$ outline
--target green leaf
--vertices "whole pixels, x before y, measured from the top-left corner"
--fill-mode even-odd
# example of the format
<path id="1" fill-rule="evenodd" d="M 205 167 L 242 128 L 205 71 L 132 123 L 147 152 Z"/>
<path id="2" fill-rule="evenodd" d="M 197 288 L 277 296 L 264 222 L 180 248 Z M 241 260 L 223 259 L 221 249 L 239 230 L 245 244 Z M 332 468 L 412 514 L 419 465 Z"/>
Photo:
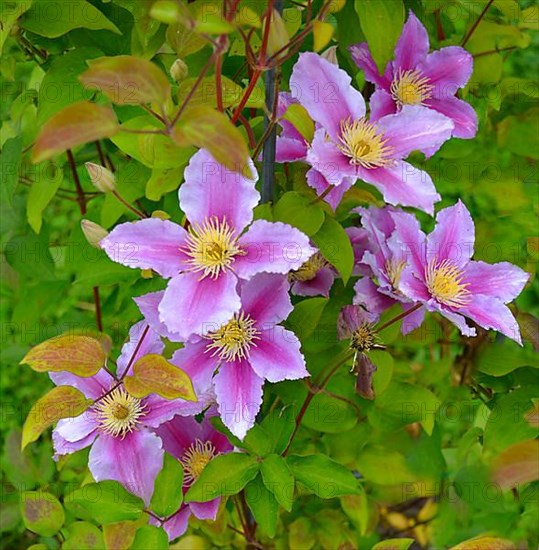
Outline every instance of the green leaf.
<path id="1" fill-rule="evenodd" d="M 317 327 L 325 307 L 328 302 L 328 298 L 319 297 L 316 297 L 303 300 L 295 305 L 293 310 L 286 321 L 287 325 L 297 336 L 301 341 L 305 340 L 311 336 Z"/>
<path id="2" fill-rule="evenodd" d="M 49 203 L 55 195 L 63 180 L 63 169 L 53 163 L 48 163 L 45 165 L 39 165 L 36 170 L 36 178 L 31 187 L 27 200 L 27 215 L 28 223 L 36 233 L 40 232 L 42 224 L 43 212 Z"/>
<path id="3" fill-rule="evenodd" d="M 271 440 L 269 435 L 264 428 L 257 424 L 255 424 L 247 433 L 243 441 L 243 448 L 247 449 L 251 453 L 259 456 L 263 456 L 271 452 Z"/>
<path id="4" fill-rule="evenodd" d="M 271 491 L 277 500 L 287 511 L 291 511 L 293 504 L 295 483 L 294 478 L 290 469 L 284 458 L 276 454 L 269 454 L 263 461 L 261 465 L 261 473 L 263 482 L 269 491 Z"/>
<path id="5" fill-rule="evenodd" d="M 93 376 L 105 365 L 106 354 L 100 341 L 91 337 L 72 334 L 67 334 L 44 341 L 31 349 L 21 361 L 21 364 L 27 363 L 33 370 L 40 372 L 53 371 L 51 372 L 67 371 L 82 377 Z"/>
<path id="6" fill-rule="evenodd" d="M 55 280 L 55 265 L 49 248 L 48 237 L 44 231 L 37 235 L 31 231 L 24 235 L 18 235 L 12 238 L 4 247 L 4 252 L 7 262 L 14 270 L 23 275 L 33 277 L 38 271 L 42 280 Z"/>
<path id="7" fill-rule="evenodd" d="M 239 129 L 233 125 L 225 115 L 204 105 L 187 108 L 174 129 L 172 137 L 180 147 L 191 145 L 207 149 L 216 160 L 230 170 L 242 173 L 245 177 L 252 178 L 251 169 L 248 163 L 249 153 L 246 143 Z"/>
<path id="8" fill-rule="evenodd" d="M 185 495 L 184 502 L 206 502 L 222 495 L 227 496 L 236 494 L 244 488 L 247 483 L 256 477 L 258 473 L 260 465 L 256 458 L 240 453 L 227 453 L 229 454 L 220 455 L 211 460 L 202 472 L 200 476 Z"/>
<path id="9" fill-rule="evenodd" d="M 310 117 L 306 109 L 298 103 L 290 104 L 281 118 L 290 122 L 309 144 L 312 140 L 314 135 L 314 122 Z"/>
<path id="10" fill-rule="evenodd" d="M 103 537 L 103 533 L 94 525 L 85 521 L 76 521 L 70 524 L 67 528 L 68 533 L 65 541 L 62 545 L 62 550 L 102 550 L 110 547 L 106 546 Z"/>
<path id="11" fill-rule="evenodd" d="M 405 14 L 404 6 L 402 0 L 355 0 L 355 8 L 359 18 L 361 29 L 366 37 L 369 49 L 381 75 L 383 73 L 387 64 L 393 57 L 396 44 L 401 33 L 404 22 Z"/>
<path id="12" fill-rule="evenodd" d="M 167 534 L 162 528 L 150 525 L 146 525 L 139 528 L 136 533 L 134 541 L 129 550 L 168 550 L 169 547 Z"/>
<path id="13" fill-rule="evenodd" d="M 0 157 L 0 174 L 2 182 L 0 189 L 0 195 L 2 202 L 12 206 L 12 198 L 19 179 L 19 169 L 21 161 L 22 141 L 22 137 L 17 137 L 9 139 L 4 143 Z"/>
<path id="14" fill-rule="evenodd" d="M 42 128 L 36 140 L 32 153 L 32 159 L 34 163 L 49 159 L 64 151 L 85 143 L 112 136 L 120 130 L 114 112 L 110 106 L 103 106 L 85 101 L 81 101 L 68 106 L 52 116 Z"/>
<path id="15" fill-rule="evenodd" d="M 147 60 L 127 55 L 122 55 L 111 57 L 104 57 L 90 61 L 90 68 L 79 77 L 84 86 L 99 88 L 113 103 L 124 105 L 155 103 L 163 105 L 170 96 L 171 86 L 165 74 L 154 64 Z"/>
<path id="16" fill-rule="evenodd" d="M 5 41 L 9 36 L 14 25 L 17 21 L 25 12 L 29 10 L 32 5 L 33 0 L 30 0 L 22 2 L 18 1 L 4 2 L 2 9 L 2 25 L 0 25 L 0 55 L 2 54 Z"/>
<path id="17" fill-rule="evenodd" d="M 314 242 L 326 260 L 334 266 L 339 272 L 343 280 L 345 285 L 352 273 L 354 262 L 354 255 L 350 240 L 347 234 L 343 228 L 337 221 L 327 215 L 325 221 L 317 233 L 312 236 Z"/>
<path id="18" fill-rule="evenodd" d="M 81 414 L 92 404 L 92 400 L 88 399 L 82 392 L 71 386 L 58 386 L 49 391 L 46 395 L 39 399 L 32 407 L 24 423 L 22 434 L 21 449 L 23 449 L 30 443 L 38 439 L 42 432 L 57 421 L 64 418 L 75 417 Z"/>
<path id="19" fill-rule="evenodd" d="M 51 536 L 58 532 L 64 523 L 65 519 L 65 515 L 63 507 L 55 496 L 49 493 L 41 491 L 23 491 L 20 496 L 20 500 L 21 512 L 26 528 L 35 533 L 45 536 Z"/>
<path id="20" fill-rule="evenodd" d="M 31 8 L 19 21 L 19 25 L 23 28 L 36 34 L 50 38 L 55 38 L 77 28 L 84 28 L 92 30 L 108 30 L 121 35 L 120 30 L 96 8 L 86 0 L 73 0 L 66 2 L 55 0 L 40 0 L 33 4 Z"/>
<path id="21" fill-rule="evenodd" d="M 372 550 L 406 550 L 416 541 L 411 538 L 395 538 L 393 539 L 388 539 L 375 544 Z"/>
<path id="22" fill-rule="evenodd" d="M 132 521 L 123 521 L 120 522 L 103 525 L 103 536 L 106 550 L 129 550 L 134 540 L 137 529 L 137 523 Z"/>
<path id="23" fill-rule="evenodd" d="M 261 425 L 269 435 L 271 442 L 271 449 L 273 453 L 281 454 L 287 446 L 289 442 L 295 427 L 295 418 L 292 407 L 288 406 L 278 410 L 273 411 L 263 419 Z"/>
<path id="24" fill-rule="evenodd" d="M 357 424 L 358 418 L 357 410 L 347 403 L 330 395 L 319 393 L 312 400 L 303 418 L 302 425 L 315 430 L 326 433 L 340 433 L 350 430 Z M 349 383 L 353 385 L 353 378 L 349 377 Z"/>
<path id="25" fill-rule="evenodd" d="M 266 534 L 271 538 L 275 537 L 277 524 L 279 516 L 279 504 L 272 493 L 266 487 L 262 481 L 261 477 L 257 476 L 254 480 L 249 483 L 245 488 L 245 495 L 246 501 L 252 513 L 262 532 Z"/>
<path id="26" fill-rule="evenodd" d="M 148 199 L 154 201 L 158 201 L 166 194 L 177 189 L 183 178 L 184 166 L 176 168 L 158 169 L 154 169 L 148 182 L 147 180 L 145 194 Z"/>
<path id="27" fill-rule="evenodd" d="M 89 483 L 71 493 L 67 499 L 66 503 L 77 505 L 81 507 L 91 515 L 99 524 L 106 524 L 129 520 L 136 520 L 141 517 L 144 504 L 142 500 L 128 492 L 122 485 L 115 481 L 102 481 L 98 483 Z"/>
<path id="28" fill-rule="evenodd" d="M 163 468 L 159 473 L 155 482 L 155 487 L 150 506 L 151 510 L 161 517 L 166 517 L 177 511 L 183 500 L 183 493 L 182 489 L 183 481 L 183 469 L 181 463 L 170 454 L 165 452 Z"/>
<path id="29" fill-rule="evenodd" d="M 358 481 L 348 469 L 324 455 L 315 455 L 305 456 L 289 455 L 286 460 L 295 478 L 318 496 L 325 499 L 337 497 L 349 494 L 358 494 Z"/>
<path id="30" fill-rule="evenodd" d="M 497 377 L 501 377 L 521 367 L 532 367 L 539 368 L 537 360 L 537 354 L 532 350 L 528 348 L 524 348 L 512 341 L 506 339 L 500 342 L 495 342 L 483 348 L 477 358 L 477 369 L 482 372 Z"/>
<path id="31" fill-rule="evenodd" d="M 151 393 L 155 393 L 167 399 L 175 399 L 180 398 L 189 401 L 197 402 L 197 398 L 190 378 L 183 370 L 169 362 L 162 356 L 155 354 L 148 354 L 137 360 L 133 366 L 133 375 L 125 377 L 124 384 L 127 391 L 133 396 L 139 398 L 145 397 Z"/>
<path id="32" fill-rule="evenodd" d="M 324 221 L 324 211 L 317 205 L 310 205 L 307 198 L 294 191 L 290 191 L 281 196 L 274 208 L 274 221 L 280 221 L 291 225 L 299 229 L 309 236 L 314 235 L 321 228 Z"/>

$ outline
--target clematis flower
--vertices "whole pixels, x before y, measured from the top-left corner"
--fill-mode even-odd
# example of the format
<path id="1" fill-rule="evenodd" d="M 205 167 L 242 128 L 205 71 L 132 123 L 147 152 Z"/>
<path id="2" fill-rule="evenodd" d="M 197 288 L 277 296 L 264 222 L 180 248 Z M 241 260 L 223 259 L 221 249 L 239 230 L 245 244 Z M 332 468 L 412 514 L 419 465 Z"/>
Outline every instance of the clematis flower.
<path id="1" fill-rule="evenodd" d="M 349 50 L 355 63 L 364 71 L 366 80 L 375 84 L 376 90 L 370 99 L 371 116 L 378 118 L 395 113 L 409 106 L 423 105 L 448 117 L 454 122 L 453 136 L 460 138 L 469 139 L 476 135 L 478 123 L 475 111 L 469 104 L 456 97 L 456 92 L 467 84 L 473 69 L 473 56 L 462 48 L 457 46 L 445 47 L 429 54 L 429 40 L 427 31 L 411 10 L 396 46 L 394 61 L 388 64 L 383 75 L 380 75 L 366 43 L 362 43 L 350 46 Z"/>
<path id="2" fill-rule="evenodd" d="M 189 231 L 171 221 L 154 218 L 118 225 L 100 244 L 111 259 L 133 268 L 152 269 L 170 280 L 159 306 L 159 317 L 169 330 L 185 340 L 194 334 L 203 334 L 207 323 L 219 324 L 229 321 L 240 309 L 241 304 L 236 287 L 239 279 L 249 279 L 259 272 L 280 273 L 285 274 L 300 267 L 314 252 L 304 234 L 290 225 L 259 220 L 253 222 L 253 209 L 258 203 L 260 196 L 255 188 L 256 172 L 251 162 L 253 178 L 248 179 L 235 172 L 231 172 L 221 165 L 205 150 L 200 150 L 191 159 L 185 171 L 185 182 L 179 190 L 179 202 L 190 223 Z"/>
<path id="3" fill-rule="evenodd" d="M 475 329 L 466 325 L 465 316 L 486 329 L 494 329 L 521 344 L 520 330 L 514 317 L 506 304 L 517 297 L 528 280 L 530 275 L 518 267 L 507 262 L 492 264 L 471 260 L 475 238 L 474 222 L 464 204 L 459 200 L 454 206 L 443 209 L 437 214 L 435 229 L 427 236 L 422 232 L 416 219 L 406 214 L 397 212 L 392 214 L 396 230 L 387 242 L 395 257 L 407 258 L 407 264 L 402 270 L 397 288 L 411 300 L 422 303 L 428 311 L 437 311 L 456 325 L 464 336 L 475 336 Z"/>
<path id="4" fill-rule="evenodd" d="M 402 271 L 406 265 L 406 259 L 395 255 L 388 245 L 388 240 L 395 230 L 395 223 L 392 217 L 393 213 L 400 212 L 403 217 L 416 218 L 391 206 L 382 208 L 371 207 L 367 208 L 358 208 L 353 211 L 360 214 L 363 230 L 367 234 L 368 243 L 359 262 L 368 269 L 367 275 L 360 279 L 354 286 L 355 294 L 353 304 L 362 305 L 370 312 L 378 316 L 396 303 L 401 303 L 404 312 L 416 305 L 400 291 L 398 287 Z M 422 324 L 425 312 L 425 308 L 420 308 L 407 316 L 401 327 L 402 334 L 407 334 Z M 375 278 L 376 283 L 370 277 Z"/>
<path id="5" fill-rule="evenodd" d="M 96 481 L 115 480 L 121 483 L 127 490 L 142 498 L 148 505 L 152 495 L 156 476 L 163 466 L 163 443 L 153 430 L 177 414 L 191 414 L 192 406 L 182 399 L 168 400 L 154 394 L 138 400 L 126 391 L 122 383 L 113 378 L 104 368 L 93 376 L 84 378 L 65 371 L 50 373 L 51 380 L 57 385 L 69 385 L 77 388 L 88 398 L 95 401 L 92 407 L 79 416 L 60 420 L 53 432 L 53 441 L 56 458 L 90 446 L 89 463 L 90 472 Z M 148 325 L 143 321 L 133 326 L 130 331 L 130 341 L 124 345 L 117 363 L 119 380 L 125 375 L 129 364 L 148 354 L 160 354 L 163 350 L 161 339 L 153 330 L 146 330 Z M 143 338 L 132 361 L 131 358 L 141 338 Z M 201 403 L 199 411 L 205 406 Z"/>
<path id="6" fill-rule="evenodd" d="M 440 199 L 428 174 L 403 161 L 415 149 L 431 154 L 450 137 L 453 127 L 452 121 L 443 115 L 419 105 L 413 106 L 407 105 L 397 114 L 367 120 L 365 102 L 360 92 L 352 87 L 350 75 L 313 52 L 302 53 L 293 70 L 290 80 L 291 89 L 296 91 L 297 99 L 319 126 L 307 154 L 307 161 L 316 171 L 322 174 L 328 184 L 339 186 L 347 182 L 346 178 L 361 179 L 377 187 L 387 203 L 418 207 L 432 214 L 434 203 Z"/>
<path id="7" fill-rule="evenodd" d="M 336 276 L 335 271 L 319 251 L 312 256 L 298 269 L 288 274 L 288 279 L 291 284 L 290 291 L 294 294 L 300 296 L 322 296 L 329 297 L 329 293 Z"/>
<path id="8" fill-rule="evenodd" d="M 162 439 L 164 450 L 180 461 L 184 471 L 183 488 L 184 494 L 192 484 L 199 477 L 203 470 L 214 457 L 231 452 L 233 448 L 225 436 L 214 429 L 209 419 L 217 414 L 214 406 L 206 412 L 202 421 L 198 423 L 193 417 L 175 417 L 170 421 L 160 425 L 156 430 L 157 435 Z M 160 522 L 153 518 L 149 519 L 151 524 L 162 525 L 171 540 L 183 535 L 187 529 L 189 516 L 193 515 L 202 520 L 215 520 L 221 500 L 220 497 L 207 502 L 192 502 L 181 505 L 177 512 L 165 520 Z"/>

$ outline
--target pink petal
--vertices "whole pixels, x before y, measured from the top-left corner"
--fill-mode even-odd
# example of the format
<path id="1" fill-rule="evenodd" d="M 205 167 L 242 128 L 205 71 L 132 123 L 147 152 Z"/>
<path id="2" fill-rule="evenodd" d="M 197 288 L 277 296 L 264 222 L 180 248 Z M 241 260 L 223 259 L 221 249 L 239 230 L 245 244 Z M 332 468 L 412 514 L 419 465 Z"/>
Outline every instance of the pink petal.
<path id="1" fill-rule="evenodd" d="M 279 124 L 282 128 L 281 137 L 290 138 L 297 141 L 305 141 L 302 135 L 290 121 L 282 118 L 285 114 L 289 106 L 293 104 L 300 104 L 297 100 L 293 98 L 291 93 L 286 92 L 279 92 L 278 97 L 278 104 L 277 115 L 279 118 Z"/>
<path id="2" fill-rule="evenodd" d="M 432 215 L 434 211 L 434 203 L 441 199 L 435 188 L 430 175 L 426 172 L 415 167 L 405 161 L 397 161 L 394 165 L 372 169 L 360 168 L 360 176 L 364 181 L 373 185 L 380 190 L 386 202 L 394 205 L 411 206 L 423 210 Z"/>
<path id="3" fill-rule="evenodd" d="M 464 87 L 468 83 L 473 71 L 473 58 L 471 54 L 464 49 L 458 46 L 449 46 L 433 52 L 428 55 L 421 65 L 421 72 L 429 79 L 430 83 L 435 85 L 435 96 L 441 99 L 454 96 L 457 90 Z"/>
<path id="4" fill-rule="evenodd" d="M 365 229 L 357 227 L 347 227 L 345 230 L 349 237 L 354 253 L 354 260 L 355 264 L 353 274 L 357 276 L 360 275 L 370 275 L 370 269 L 362 264 L 361 261 L 365 252 L 369 246 L 369 235 Z"/>
<path id="5" fill-rule="evenodd" d="M 222 364 L 218 373 L 215 378 L 215 390 L 217 398 L 219 414 L 224 423 L 236 437 L 243 439 L 249 429 L 253 426 L 262 402 L 262 395 L 263 379 L 257 376 L 247 361 L 235 361 Z"/>
<path id="6" fill-rule="evenodd" d="M 193 502 L 189 503 L 189 506 L 194 515 L 199 519 L 204 520 L 215 520 L 218 512 L 221 499 L 219 496 L 218 498 L 205 502 Z"/>
<path id="7" fill-rule="evenodd" d="M 426 311 L 425 308 L 419 308 L 419 309 L 409 314 L 402 320 L 401 332 L 404 336 L 408 334 L 423 324 Z M 402 304 L 403 311 L 407 311 L 416 305 L 412 303 L 410 304 L 406 304 Z"/>
<path id="8" fill-rule="evenodd" d="M 335 211 L 340 203 L 345 193 L 352 187 L 356 180 L 356 178 L 345 177 L 340 183 L 339 185 L 334 185 L 332 190 L 326 194 L 323 200 L 331 206 L 331 208 Z M 307 172 L 306 177 L 308 185 L 317 191 L 318 196 L 321 196 L 331 185 L 322 173 L 313 168 Z"/>
<path id="9" fill-rule="evenodd" d="M 124 223 L 117 226 L 105 238 L 100 241 L 100 245 L 112 260 L 132 268 L 153 269 L 165 278 L 174 277 L 181 269 L 186 258 L 185 254 L 179 250 L 185 244 L 186 232 L 182 227 L 170 221 L 157 218 L 149 218 L 134 222 Z"/>
<path id="10" fill-rule="evenodd" d="M 454 125 L 451 119 L 433 110 L 420 106 L 405 105 L 397 114 L 389 115 L 380 119 L 377 124 L 379 129 L 383 131 L 384 137 L 388 139 L 388 145 L 393 149 L 393 158 L 405 158 L 413 151 L 428 151 L 430 155 L 447 140 L 451 137 Z"/>
<path id="11" fill-rule="evenodd" d="M 291 292 L 296 295 L 301 296 L 320 296 L 329 297 L 330 290 L 335 280 L 335 274 L 333 270 L 329 268 L 322 268 L 311 281 L 295 281 L 291 287 Z"/>
<path id="12" fill-rule="evenodd" d="M 473 221 L 469 212 L 463 203 L 459 200 L 454 206 L 446 208 L 438 212 L 436 219 L 436 225 L 434 229 L 427 237 L 427 260 L 436 259 L 438 263 L 447 260 L 461 268 L 467 264 L 474 253 L 475 229 Z"/>
<path id="13" fill-rule="evenodd" d="M 146 321 L 140 321 L 131 327 L 129 334 L 129 341 L 124 344 L 122 348 L 121 353 L 117 360 L 117 376 L 121 377 L 124 376 L 127 365 L 131 363 L 130 372 L 135 362 L 142 357 L 149 354 L 161 354 L 164 348 L 164 345 L 159 336 L 155 331 L 151 329 Z M 133 357 L 135 351 L 138 353 Z"/>
<path id="14" fill-rule="evenodd" d="M 279 382 L 283 380 L 293 380 L 309 376 L 303 355 L 300 350 L 301 345 L 297 335 L 277 325 L 262 332 L 261 338 L 250 351 L 249 360 L 254 371 L 257 375 L 271 382 Z"/>
<path id="15" fill-rule="evenodd" d="M 243 283 L 241 289 L 242 310 L 253 318 L 260 325 L 280 322 L 286 319 L 293 309 L 288 292 L 288 283 L 287 278 L 281 275 L 263 273 L 255 276 L 247 282 Z"/>
<path id="16" fill-rule="evenodd" d="M 165 291 L 157 291 L 133 298 L 146 321 L 150 326 L 153 331 L 173 342 L 179 341 L 180 340 L 178 335 L 169 331 L 164 323 L 160 320 L 158 307 L 164 295 Z"/>
<path id="17" fill-rule="evenodd" d="M 398 290 L 407 298 L 413 302 L 418 302 L 429 303 L 433 300 L 423 280 L 418 278 L 418 276 L 414 275 L 409 267 L 407 267 L 402 271 L 398 286 Z"/>
<path id="18" fill-rule="evenodd" d="M 253 178 L 247 179 L 238 172 L 229 170 L 214 159 L 208 151 L 201 149 L 192 157 L 184 172 L 185 181 L 179 191 L 180 206 L 192 224 L 203 224 L 206 219 L 213 217 L 227 220 L 228 225 L 239 233 L 253 220 L 253 209 L 258 203 L 260 196 L 255 187 L 258 176 L 251 159 L 249 163 Z"/>
<path id="19" fill-rule="evenodd" d="M 152 495 L 156 477 L 163 465 L 163 454 L 162 443 L 159 437 L 153 433 L 143 430 L 128 433 L 124 438 L 116 438 L 103 434 L 98 437 L 91 449 L 88 463 L 91 474 L 97 482 L 105 480 L 115 480 L 122 484 L 128 491 L 140 497 L 148 506 Z"/>
<path id="20" fill-rule="evenodd" d="M 276 142 L 276 156 L 275 160 L 279 163 L 299 161 L 300 160 L 304 160 L 307 154 L 308 146 L 307 142 L 303 139 L 299 140 L 286 137 L 278 136 Z"/>
<path id="21" fill-rule="evenodd" d="M 278 222 L 270 222 L 263 220 L 257 220 L 252 224 L 247 232 L 239 240 L 240 247 L 247 252 L 244 256 L 237 256 L 234 267 L 239 278 L 248 279 L 260 272 L 287 274 L 289 271 L 297 269 L 317 251 L 310 246 L 308 237 L 303 233 L 290 225 Z M 210 304 L 213 309 L 215 304 Z"/>
<path id="22" fill-rule="evenodd" d="M 188 417 L 176 416 L 175 418 L 159 426 L 155 431 L 162 441 L 165 451 L 180 460 L 184 454 L 200 435 L 200 424 L 192 417 Z"/>
<path id="23" fill-rule="evenodd" d="M 338 67 L 315 53 L 309 52 L 303 52 L 294 66 L 290 80 L 290 88 L 293 96 L 309 113 L 313 120 L 319 123 L 330 136 L 336 139 L 339 134 L 339 127 L 341 122 L 350 118 L 354 120 L 361 118 L 365 115 L 365 102 L 360 92 L 351 86 L 351 76 Z"/>
<path id="24" fill-rule="evenodd" d="M 188 520 L 191 515 L 191 508 L 187 505 L 182 505 L 182 507 L 172 516 L 168 518 L 166 522 L 161 525 L 166 532 L 170 541 L 171 541 L 183 535 L 187 531 L 188 525 Z M 150 518 L 150 524 L 159 525 L 154 518 Z"/>
<path id="25" fill-rule="evenodd" d="M 94 400 L 102 396 L 105 392 L 109 390 L 114 380 L 112 376 L 104 369 L 101 369 L 98 373 L 90 377 L 80 377 L 66 371 L 53 372 L 49 372 L 49 376 L 53 383 L 58 386 L 63 385 L 72 386 L 78 389 L 87 397 Z"/>
<path id="26" fill-rule="evenodd" d="M 59 420 L 54 430 L 61 438 L 70 443 L 74 443 L 84 439 L 96 431 L 99 425 L 95 418 L 95 415 L 90 409 L 78 416 L 71 418 L 66 418 Z M 97 435 L 97 432 L 94 436 L 94 439 Z"/>
<path id="27" fill-rule="evenodd" d="M 424 104 L 429 108 L 439 112 L 452 119 L 454 125 L 453 136 L 462 139 L 470 139 L 476 136 L 478 125 L 478 119 L 477 114 L 471 105 L 464 101 L 455 97 L 447 97 L 442 99 L 436 98 L 431 98 Z"/>
<path id="28" fill-rule="evenodd" d="M 404 212 L 399 212 L 395 211 L 391 215 L 395 224 L 395 228 L 394 232 L 387 242 L 390 251 L 393 257 L 397 261 L 405 261 L 410 267 L 414 275 L 418 277 L 423 277 L 427 263 L 426 258 L 426 237 L 414 215 Z"/>
<path id="29" fill-rule="evenodd" d="M 68 441 L 59 435 L 57 431 L 53 430 L 52 434 L 53 446 L 55 453 L 53 457 L 54 460 L 58 460 L 61 456 L 73 453 L 92 445 L 99 433 L 97 430 L 90 432 L 86 437 L 74 442 Z"/>
<path id="30" fill-rule="evenodd" d="M 236 290 L 237 279 L 232 272 L 223 272 L 215 279 L 208 277 L 200 280 L 197 273 L 183 273 L 173 278 L 168 285 L 162 300 L 158 307 L 161 320 L 167 327 L 169 331 L 176 333 L 185 341 L 194 334 L 203 334 L 220 326 L 230 320 L 240 308 L 240 300 Z"/>
<path id="31" fill-rule="evenodd" d="M 207 404 L 202 399 L 195 402 L 188 401 L 181 399 L 168 400 L 156 394 L 152 394 L 143 400 L 147 410 L 143 419 L 144 425 L 152 428 L 156 428 L 162 424 L 172 419 L 177 415 L 193 415 L 201 413 Z"/>
<path id="32" fill-rule="evenodd" d="M 362 305 L 366 308 L 368 312 L 379 315 L 390 307 L 395 304 L 395 300 L 386 295 L 379 292 L 377 287 L 373 281 L 367 277 L 363 277 L 362 279 L 358 280 L 354 286 L 355 294 L 353 300 L 353 305 Z"/>
<path id="33" fill-rule="evenodd" d="M 453 311 L 450 311 L 446 308 L 439 307 L 436 303 L 434 308 L 431 303 L 430 311 L 438 311 L 442 315 L 452 322 L 460 331 L 462 335 L 469 337 L 476 337 L 476 332 L 475 328 L 468 326 L 464 317 L 460 314 Z"/>
<path id="34" fill-rule="evenodd" d="M 403 71 L 415 69 L 417 65 L 425 59 L 429 50 L 429 40 L 427 31 L 411 10 L 408 17 L 396 46 L 395 52 L 394 71 L 400 69 Z"/>
<path id="35" fill-rule="evenodd" d="M 531 276 L 526 272 L 518 267 L 508 262 L 502 262 L 494 264 L 490 264 L 480 261 L 470 261 L 466 266 L 465 271 L 464 282 L 468 284 L 467 289 L 473 294 L 480 294 L 497 298 L 505 304 L 515 299 L 520 293 Z"/>
<path id="36" fill-rule="evenodd" d="M 349 46 L 349 51 L 353 60 L 359 68 L 363 70 L 366 80 L 375 84 L 380 88 L 387 90 L 389 90 L 391 83 L 391 66 L 389 63 L 383 76 L 380 76 L 377 66 L 373 59 L 369 49 L 368 44 L 365 42 Z"/>
<path id="37" fill-rule="evenodd" d="M 377 89 L 372 95 L 369 100 L 370 112 L 370 122 L 376 122 L 381 118 L 395 113 L 397 110 L 396 104 L 390 93 L 382 89 Z"/>

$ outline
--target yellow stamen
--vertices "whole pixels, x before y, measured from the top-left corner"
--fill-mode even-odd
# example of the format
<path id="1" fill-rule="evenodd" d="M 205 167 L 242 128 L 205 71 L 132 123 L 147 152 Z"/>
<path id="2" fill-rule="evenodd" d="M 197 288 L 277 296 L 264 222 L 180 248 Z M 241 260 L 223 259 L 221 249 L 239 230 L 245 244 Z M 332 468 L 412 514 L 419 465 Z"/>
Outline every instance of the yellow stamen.
<path id="1" fill-rule="evenodd" d="M 429 79 L 423 76 L 418 69 L 403 71 L 400 68 L 395 78 L 393 81 L 390 88 L 392 96 L 395 102 L 401 106 L 406 105 L 418 105 L 422 104 L 431 97 L 434 86 L 429 83 Z"/>
<path id="2" fill-rule="evenodd" d="M 131 396 L 121 387 L 119 387 L 97 402 L 95 409 L 97 419 L 101 429 L 105 433 L 114 437 L 120 436 L 124 438 L 126 434 L 134 430 L 139 423 L 139 418 L 145 414 L 145 407 L 140 400 Z"/>
<path id="3" fill-rule="evenodd" d="M 252 346 L 256 346 L 255 340 L 259 340 L 260 331 L 255 327 L 255 321 L 242 311 L 227 323 L 215 331 L 209 333 L 206 337 L 213 341 L 207 346 L 206 351 L 214 350 L 211 356 L 218 355 L 223 361 L 232 361 L 249 357 L 249 351 Z"/>
<path id="4" fill-rule="evenodd" d="M 398 291 L 398 287 L 403 269 L 406 265 L 406 261 L 402 261 L 388 260 L 386 263 L 386 272 L 394 290 Z"/>
<path id="5" fill-rule="evenodd" d="M 320 270 L 328 265 L 327 261 L 325 259 L 320 253 L 317 253 L 312 256 L 296 270 L 289 273 L 288 277 L 291 282 L 296 281 L 309 281 L 315 278 L 317 274 Z"/>
<path id="6" fill-rule="evenodd" d="M 458 308 L 462 307 L 468 303 L 470 299 L 470 292 L 467 288 L 469 283 L 462 283 L 463 276 L 463 272 L 448 259 L 438 262 L 435 258 L 428 263 L 425 274 L 425 278 L 427 286 L 432 296 L 439 302 L 450 307 Z"/>
<path id="7" fill-rule="evenodd" d="M 210 441 L 203 442 L 197 438 L 194 443 L 186 450 L 180 459 L 184 470 L 184 483 L 189 484 L 193 483 L 200 475 L 205 467 L 214 457 L 218 455 L 214 446 Z"/>
<path id="8" fill-rule="evenodd" d="M 377 339 L 377 335 L 370 324 L 364 323 L 357 328 L 352 334 L 351 338 L 350 347 L 358 352 L 366 352 L 370 351 L 375 344 Z"/>
<path id="9" fill-rule="evenodd" d="M 181 248 L 189 257 L 189 262 L 194 272 L 202 272 L 202 278 L 209 276 L 215 279 L 223 272 L 230 269 L 236 256 L 246 254 L 240 247 L 234 230 L 229 226 L 224 218 L 220 221 L 216 216 L 205 220 L 202 225 L 196 224 L 190 227 L 186 246 Z"/>
<path id="10" fill-rule="evenodd" d="M 341 121 L 339 143 L 336 144 L 340 151 L 346 156 L 350 158 L 350 164 L 355 165 L 359 165 L 367 169 L 390 165 L 395 161 L 392 158 L 393 149 L 387 145 L 387 141 L 374 123 L 371 123 L 363 118 L 355 121 L 350 119 Z"/>

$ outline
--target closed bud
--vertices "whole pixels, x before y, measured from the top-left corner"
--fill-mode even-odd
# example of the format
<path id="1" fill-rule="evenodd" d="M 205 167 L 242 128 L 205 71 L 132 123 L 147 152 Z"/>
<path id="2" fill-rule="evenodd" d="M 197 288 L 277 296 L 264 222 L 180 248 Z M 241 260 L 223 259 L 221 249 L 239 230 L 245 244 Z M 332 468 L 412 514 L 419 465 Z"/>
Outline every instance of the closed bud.
<path id="1" fill-rule="evenodd" d="M 173 79 L 178 83 L 184 80 L 188 75 L 188 67 L 183 60 L 178 58 L 174 62 L 170 68 L 170 73 Z"/>
<path id="2" fill-rule="evenodd" d="M 104 167 L 90 162 L 87 162 L 85 165 L 91 180 L 94 186 L 100 191 L 105 193 L 110 192 L 115 190 L 115 177 L 113 173 Z"/>
<path id="3" fill-rule="evenodd" d="M 324 58 L 331 63 L 338 66 L 337 53 L 337 46 L 335 45 L 326 49 L 320 56 Z"/>
<path id="4" fill-rule="evenodd" d="M 89 220 L 83 219 L 81 222 L 81 227 L 85 237 L 90 245 L 96 248 L 100 248 L 99 243 L 104 238 L 108 235 L 108 231 L 99 225 Z"/>

